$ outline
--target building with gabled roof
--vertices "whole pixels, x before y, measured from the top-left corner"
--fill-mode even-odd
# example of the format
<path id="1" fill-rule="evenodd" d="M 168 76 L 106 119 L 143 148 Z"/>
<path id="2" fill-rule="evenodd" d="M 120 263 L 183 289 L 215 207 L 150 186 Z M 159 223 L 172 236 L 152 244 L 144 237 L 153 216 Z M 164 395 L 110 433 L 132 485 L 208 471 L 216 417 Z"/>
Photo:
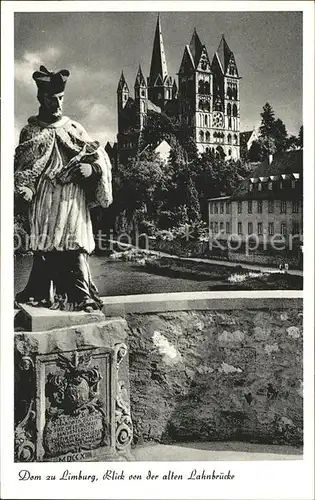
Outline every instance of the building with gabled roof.
<path id="1" fill-rule="evenodd" d="M 243 243 L 251 239 L 256 239 L 258 247 L 268 252 L 270 248 L 277 249 L 282 240 L 283 246 L 282 254 L 278 252 L 280 257 L 286 260 L 288 251 L 296 252 L 296 257 L 300 258 L 299 249 L 302 245 L 303 223 L 303 150 L 277 154 L 271 162 L 265 161 L 258 164 L 247 178 L 243 180 L 231 196 L 222 196 L 209 199 L 209 225 L 210 237 L 227 242 L 233 239 Z M 259 255 L 260 262 L 264 262 L 261 255 Z M 232 259 L 233 253 L 229 252 Z M 269 263 L 273 260 L 269 258 Z"/>
<path id="2" fill-rule="evenodd" d="M 196 29 L 194 28 L 190 43 L 185 46 L 178 73 L 178 83 L 168 70 L 160 17 L 158 15 L 154 38 L 149 77 L 145 80 L 140 65 L 137 73 L 134 88 L 134 97 L 131 97 L 128 85 L 122 71 L 117 90 L 118 114 L 118 122 L 117 149 L 120 160 L 124 161 L 136 156 L 140 144 L 141 132 L 145 125 L 148 113 L 152 111 L 165 114 L 172 118 L 173 122 L 184 125 L 195 142 L 199 153 L 211 152 L 221 158 L 232 159 L 240 159 L 240 106 L 239 91 L 240 79 L 234 55 L 227 43 L 223 35 L 211 62 L 206 47 L 201 41 Z"/>

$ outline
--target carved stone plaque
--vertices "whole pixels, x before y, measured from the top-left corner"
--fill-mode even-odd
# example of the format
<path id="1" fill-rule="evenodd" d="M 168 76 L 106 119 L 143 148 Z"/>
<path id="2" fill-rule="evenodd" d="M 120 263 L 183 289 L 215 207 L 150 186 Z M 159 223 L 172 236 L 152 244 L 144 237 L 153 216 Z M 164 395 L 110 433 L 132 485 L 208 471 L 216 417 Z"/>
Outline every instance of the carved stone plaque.
<path id="1" fill-rule="evenodd" d="M 16 369 L 19 373 L 18 389 L 22 380 L 27 381 L 29 398 L 23 405 L 25 415 L 17 424 L 15 430 L 15 461 L 98 461 L 130 459 L 130 445 L 132 438 L 132 424 L 130 413 L 128 382 L 128 365 L 122 360 L 126 360 L 127 346 L 119 341 L 111 347 L 88 347 L 74 350 L 22 356 Z M 18 348 L 21 352 L 31 342 L 23 340 Z M 29 372 L 28 377 L 22 372 Z"/>

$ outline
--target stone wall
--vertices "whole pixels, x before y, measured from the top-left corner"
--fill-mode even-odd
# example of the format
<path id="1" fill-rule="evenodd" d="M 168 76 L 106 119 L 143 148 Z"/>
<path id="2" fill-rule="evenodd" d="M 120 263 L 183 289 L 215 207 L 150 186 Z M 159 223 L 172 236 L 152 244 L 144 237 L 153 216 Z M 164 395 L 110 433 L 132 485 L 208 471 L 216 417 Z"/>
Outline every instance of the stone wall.
<path id="1" fill-rule="evenodd" d="M 303 436 L 302 367 L 303 354 L 302 345 L 302 301 L 292 301 L 291 307 L 284 305 L 279 297 L 272 308 L 264 308 L 264 304 L 250 308 L 223 309 L 219 306 L 211 310 L 193 310 L 139 314 L 127 314 L 129 329 L 129 355 L 132 413 L 134 428 L 135 444 L 151 440 L 166 443 L 178 441 L 208 441 L 241 440 L 266 443 L 301 444 Z"/>

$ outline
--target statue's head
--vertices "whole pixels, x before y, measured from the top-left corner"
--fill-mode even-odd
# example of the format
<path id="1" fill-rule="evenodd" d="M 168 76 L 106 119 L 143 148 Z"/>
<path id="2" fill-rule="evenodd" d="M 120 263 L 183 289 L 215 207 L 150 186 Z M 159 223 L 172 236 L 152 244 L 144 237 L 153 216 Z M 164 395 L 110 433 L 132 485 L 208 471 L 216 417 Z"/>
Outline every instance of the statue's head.
<path id="1" fill-rule="evenodd" d="M 37 98 L 41 105 L 41 111 L 47 121 L 55 121 L 62 117 L 63 104 L 65 85 L 70 74 L 68 70 L 63 69 L 56 73 L 48 71 L 44 66 L 40 66 L 40 70 L 33 73 L 33 78 L 35 81 L 38 88 Z"/>

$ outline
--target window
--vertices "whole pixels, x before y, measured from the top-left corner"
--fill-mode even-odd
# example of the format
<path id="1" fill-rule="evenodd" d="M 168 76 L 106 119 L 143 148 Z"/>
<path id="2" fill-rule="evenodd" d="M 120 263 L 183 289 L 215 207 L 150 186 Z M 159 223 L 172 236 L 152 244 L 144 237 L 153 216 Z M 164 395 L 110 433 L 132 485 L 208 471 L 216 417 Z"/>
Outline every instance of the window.
<path id="1" fill-rule="evenodd" d="M 210 213 L 213 214 L 213 202 L 210 202 Z"/>
<path id="2" fill-rule="evenodd" d="M 224 212 L 224 203 L 222 200 L 220 203 L 220 213 L 223 214 Z"/>
<path id="3" fill-rule="evenodd" d="M 292 180 L 291 181 L 291 188 L 293 188 L 293 190 L 296 186 L 296 180 L 294 179 Z"/>
<path id="4" fill-rule="evenodd" d="M 230 148 L 228 151 L 228 156 L 231 156 L 232 152 L 232 151 Z"/>
<path id="5" fill-rule="evenodd" d="M 215 222 L 214 225 L 214 232 L 217 233 L 218 233 L 218 222 Z"/>
<path id="6" fill-rule="evenodd" d="M 299 202 L 298 200 L 294 200 L 292 203 L 292 212 L 294 213 L 298 213 L 299 211 Z"/>
<path id="7" fill-rule="evenodd" d="M 232 139 L 231 134 L 228 134 L 227 138 L 228 140 L 228 144 L 231 144 L 232 143 Z"/>
<path id="8" fill-rule="evenodd" d="M 260 182 L 258 185 L 258 191 L 261 191 L 262 189 L 262 185 Z"/>
<path id="9" fill-rule="evenodd" d="M 242 222 L 238 222 L 238 235 L 241 235 L 242 233 Z"/>
<path id="10" fill-rule="evenodd" d="M 230 209 L 231 205 L 230 202 L 226 202 L 226 213 L 229 214 L 230 214 Z"/>
<path id="11" fill-rule="evenodd" d="M 293 235 L 299 235 L 300 233 L 300 227 L 299 222 L 293 221 L 292 226 L 292 231 Z"/>
<path id="12" fill-rule="evenodd" d="M 213 229 L 214 225 L 212 221 L 210 224 L 210 232 L 213 233 Z"/>
<path id="13" fill-rule="evenodd" d="M 208 115 L 205 115 L 204 118 L 205 126 L 208 126 Z M 206 132 L 206 136 L 207 138 L 207 134 Z"/>
<path id="14" fill-rule="evenodd" d="M 230 223 L 228 222 L 226 222 L 226 233 L 229 234 L 230 232 Z"/>
<path id="15" fill-rule="evenodd" d="M 215 202 L 214 207 L 214 213 L 217 214 L 218 214 L 218 206 L 217 202 Z"/>
<path id="16" fill-rule="evenodd" d="M 281 201 L 280 212 L 281 213 L 286 213 L 286 201 Z"/>
<path id="17" fill-rule="evenodd" d="M 220 232 L 224 232 L 224 223 L 222 222 L 220 222 Z"/>
<path id="18" fill-rule="evenodd" d="M 287 233 L 287 227 L 285 222 L 282 222 L 281 225 L 281 233 L 282 235 L 286 235 Z"/>
<path id="19" fill-rule="evenodd" d="M 269 200 L 268 203 L 268 213 L 274 213 L 274 200 Z"/>
<path id="20" fill-rule="evenodd" d="M 263 201 L 259 200 L 257 202 L 257 211 L 258 213 L 262 213 L 262 202 Z"/>
<path id="21" fill-rule="evenodd" d="M 200 142 L 203 142 L 204 140 L 204 132 L 201 130 L 199 133 L 199 138 Z"/>
<path id="22" fill-rule="evenodd" d="M 272 222 L 268 224 L 268 231 L 270 236 L 274 235 L 274 223 Z"/>
<path id="23" fill-rule="evenodd" d="M 251 214 L 252 214 L 252 201 L 250 201 L 252 200 L 248 201 L 248 213 Z"/>
<path id="24" fill-rule="evenodd" d="M 272 181 L 268 182 L 268 190 L 272 190 L 273 186 L 272 182 L 270 182 Z"/>
<path id="25" fill-rule="evenodd" d="M 242 201 L 238 201 L 238 214 L 241 214 L 242 212 Z"/>
<path id="26" fill-rule="evenodd" d="M 253 185 L 251 182 L 249 185 L 249 190 L 250 192 L 253 191 Z"/>
<path id="27" fill-rule="evenodd" d="M 248 224 L 248 234 L 252 234 L 253 232 L 253 224 L 254 223 L 250 222 Z"/>
<path id="28" fill-rule="evenodd" d="M 207 131 L 205 135 L 206 141 L 206 142 L 210 142 L 210 133 Z M 207 118 L 207 116 L 204 117 Z"/>
<path id="29" fill-rule="evenodd" d="M 259 222 L 257 226 L 257 229 L 258 235 L 262 235 L 263 233 L 263 227 L 261 222 Z"/>
<path id="30" fill-rule="evenodd" d="M 237 107 L 235 103 L 233 106 L 233 116 L 236 117 L 237 117 Z"/>
<path id="31" fill-rule="evenodd" d="M 280 181 L 280 189 L 283 189 L 284 188 L 284 184 L 283 181 Z"/>
<path id="32" fill-rule="evenodd" d="M 227 109 L 227 115 L 230 116 L 231 116 L 231 112 L 232 112 L 231 108 L 231 104 L 229 103 L 228 102 Z"/>

